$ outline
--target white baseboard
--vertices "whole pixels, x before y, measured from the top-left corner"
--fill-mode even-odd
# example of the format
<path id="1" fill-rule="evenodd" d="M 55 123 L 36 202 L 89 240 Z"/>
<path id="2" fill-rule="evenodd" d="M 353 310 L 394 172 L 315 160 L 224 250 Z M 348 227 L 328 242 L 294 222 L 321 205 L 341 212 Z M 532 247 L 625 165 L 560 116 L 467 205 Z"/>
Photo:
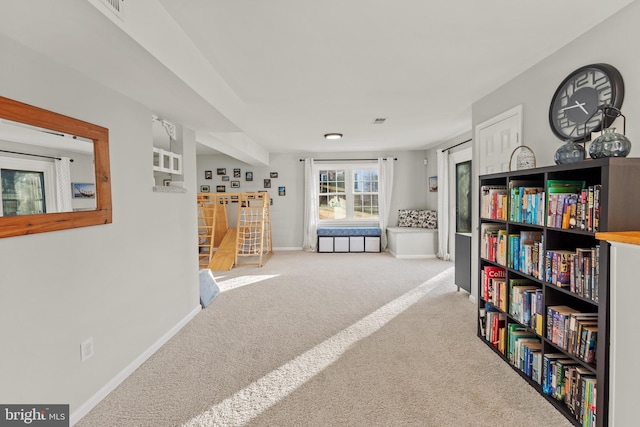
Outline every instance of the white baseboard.
<path id="1" fill-rule="evenodd" d="M 300 251 L 304 249 L 301 247 L 274 247 L 273 249 L 274 253 L 276 251 Z"/>
<path id="2" fill-rule="evenodd" d="M 436 254 L 430 255 L 398 255 L 392 251 L 388 250 L 389 253 L 395 257 L 393 258 L 402 259 L 429 259 L 436 258 Z"/>
<path id="3" fill-rule="evenodd" d="M 158 350 L 166 343 L 203 309 L 199 304 L 184 318 L 162 336 L 144 352 L 133 361 L 124 369 L 108 382 L 86 402 L 80 406 L 77 410 L 70 414 L 70 426 L 74 425 L 83 417 L 87 414 L 111 392 Z"/>

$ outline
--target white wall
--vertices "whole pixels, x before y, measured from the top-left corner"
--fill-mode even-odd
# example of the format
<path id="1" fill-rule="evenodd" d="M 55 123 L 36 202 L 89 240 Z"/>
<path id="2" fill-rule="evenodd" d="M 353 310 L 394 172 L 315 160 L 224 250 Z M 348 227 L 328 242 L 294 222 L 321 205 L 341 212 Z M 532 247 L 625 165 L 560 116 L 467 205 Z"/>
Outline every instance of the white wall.
<path id="1" fill-rule="evenodd" d="M 553 155 L 563 142 L 552 133 L 548 121 L 548 110 L 552 96 L 563 79 L 573 71 L 581 66 L 593 63 L 608 63 L 616 67 L 622 74 L 625 84 L 625 98 L 621 109 L 627 118 L 627 134 L 633 145 L 629 157 L 640 157 L 640 55 L 636 54 L 632 46 L 635 41 L 640 40 L 640 26 L 636 25 L 640 17 L 640 2 L 635 2 L 618 13 L 559 50 L 524 73 L 473 104 L 472 109 L 472 121 L 475 126 L 519 104 L 523 104 L 523 143 L 534 150 L 538 166 L 546 166 L 553 165 Z M 472 296 L 477 294 L 477 275 L 472 275 Z M 478 182 L 476 175 L 473 187 L 474 191 L 473 200 L 478 200 L 477 188 Z M 475 208 L 473 229 L 478 229 L 477 206 Z M 473 163 L 477 164 L 478 145 L 475 141 Z M 476 257 L 472 256 L 472 271 L 477 271 Z M 477 233 L 472 244 L 472 249 L 477 252 Z"/>
<path id="2" fill-rule="evenodd" d="M 97 392 L 174 326 L 198 309 L 198 279 L 195 195 L 195 137 L 193 132 L 184 132 L 186 182 L 189 192 L 185 194 L 161 194 L 153 192 L 151 114 L 149 109 L 25 48 L 17 43 L 0 35 L 0 93 L 4 96 L 109 128 L 113 205 L 113 224 L 0 239 L 0 403 L 69 403 L 73 415 Z M 83 364 L 80 360 L 80 342 L 93 336 L 95 355 Z"/>
<path id="3" fill-rule="evenodd" d="M 317 159 L 337 158 L 341 159 L 360 158 L 397 157 L 394 168 L 394 183 L 389 225 L 396 225 L 398 209 L 419 208 L 426 208 L 428 169 L 424 166 L 425 150 L 403 151 L 384 153 L 370 152 L 348 153 L 308 153 L 304 155 L 296 154 L 271 154 L 269 167 L 254 167 L 225 155 L 201 155 L 197 157 L 197 177 L 198 189 L 202 185 L 209 185 L 214 193 L 217 185 L 226 185 L 226 192 L 236 190 L 246 192 L 265 190 L 269 192 L 274 201 L 271 210 L 271 218 L 273 237 L 273 245 L 275 249 L 294 248 L 301 248 L 303 240 L 304 164 L 299 158 L 310 157 Z M 216 174 L 217 168 L 226 168 L 227 175 L 233 180 L 233 168 L 241 168 L 240 188 L 231 190 L 229 182 L 224 182 Z M 278 178 L 271 180 L 271 189 L 264 189 L 263 180 L 269 177 L 270 172 L 278 172 Z M 286 186 L 286 196 L 278 196 L 278 186 Z M 244 175 L 248 171 L 253 172 L 253 182 L 247 182 Z M 213 179 L 205 180 L 205 170 L 212 170 Z"/>

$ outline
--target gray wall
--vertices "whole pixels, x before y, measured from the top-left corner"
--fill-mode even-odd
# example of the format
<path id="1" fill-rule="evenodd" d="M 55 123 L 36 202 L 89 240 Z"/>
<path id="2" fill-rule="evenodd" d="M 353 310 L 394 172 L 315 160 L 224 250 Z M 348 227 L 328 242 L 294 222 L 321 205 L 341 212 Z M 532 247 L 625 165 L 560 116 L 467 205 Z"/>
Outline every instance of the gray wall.
<path id="1" fill-rule="evenodd" d="M 153 192 L 151 110 L 27 49 L 0 35 L 0 92 L 4 96 L 109 128 L 113 203 L 113 224 L 0 239 L 0 403 L 69 403 L 73 413 L 173 327 L 198 309 L 198 279 L 195 192 L 195 139 L 193 132 L 184 132 L 186 183 L 191 189 L 187 194 L 161 194 Z M 80 342 L 93 336 L 95 355 L 84 363 L 80 362 Z"/>
<path id="2" fill-rule="evenodd" d="M 519 104 L 523 104 L 523 143 L 531 147 L 535 153 L 538 166 L 554 165 L 553 155 L 563 142 L 552 133 L 548 121 L 548 111 L 551 98 L 562 80 L 573 71 L 581 66 L 593 63 L 608 63 L 616 67 L 622 74 L 625 84 L 625 96 L 622 111 L 627 118 L 627 134 L 633 145 L 630 157 L 640 157 L 640 57 L 633 49 L 634 42 L 640 39 L 640 28 L 637 24 L 640 19 L 640 2 L 634 2 L 623 10 L 559 50 L 524 73 L 472 105 L 473 127 Z M 472 275 L 472 295 L 477 295 L 477 275 Z M 478 181 L 476 176 L 473 187 L 474 191 L 473 200 L 478 200 L 477 189 Z M 477 164 L 478 146 L 474 145 L 474 163 Z M 471 247 L 477 252 L 477 233 Z M 472 272 L 478 268 L 475 255 L 473 259 Z M 477 205 L 473 229 L 477 229 Z"/>
<path id="3" fill-rule="evenodd" d="M 361 158 L 397 157 L 394 168 L 394 183 L 389 225 L 397 225 L 397 213 L 398 209 L 417 208 L 427 208 L 427 181 L 430 169 L 424 166 L 424 159 L 427 154 L 423 149 L 419 151 L 403 151 L 383 153 L 371 152 L 347 153 L 309 153 L 302 156 L 298 154 L 271 154 L 269 167 L 254 167 L 225 155 L 197 155 L 197 177 L 198 189 L 202 185 L 209 185 L 214 193 L 216 185 L 226 185 L 226 192 L 236 190 L 245 192 L 267 190 L 274 200 L 271 210 L 271 218 L 274 249 L 302 248 L 303 237 L 302 233 L 304 196 L 304 163 L 298 160 L 303 157 L 311 157 L 317 159 L 338 158 L 342 159 Z M 216 174 L 216 168 L 225 168 L 230 180 L 234 180 L 233 175 L 233 168 L 241 168 L 240 188 L 231 190 L 229 182 L 224 182 Z M 278 172 L 278 178 L 271 181 L 272 188 L 268 189 L 263 188 L 263 179 L 269 177 L 270 172 Z M 253 172 L 253 182 L 245 182 L 245 174 L 248 170 Z M 205 180 L 204 170 L 212 170 L 214 179 Z M 286 196 L 278 196 L 278 186 L 286 186 Z"/>

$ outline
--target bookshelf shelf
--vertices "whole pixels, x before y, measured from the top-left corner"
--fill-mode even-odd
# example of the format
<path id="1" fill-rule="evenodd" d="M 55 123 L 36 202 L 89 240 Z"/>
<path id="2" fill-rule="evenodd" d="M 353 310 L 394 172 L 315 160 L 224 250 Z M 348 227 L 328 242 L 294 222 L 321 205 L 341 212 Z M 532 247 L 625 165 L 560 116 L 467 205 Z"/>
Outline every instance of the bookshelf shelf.
<path id="1" fill-rule="evenodd" d="M 629 191 L 630 183 L 640 182 L 640 158 L 606 158 L 571 164 L 480 176 L 480 224 L 478 281 L 478 336 L 495 352 L 575 425 L 608 426 L 609 390 L 609 243 L 596 239 L 596 232 L 614 232 L 640 229 L 640 191 Z"/>

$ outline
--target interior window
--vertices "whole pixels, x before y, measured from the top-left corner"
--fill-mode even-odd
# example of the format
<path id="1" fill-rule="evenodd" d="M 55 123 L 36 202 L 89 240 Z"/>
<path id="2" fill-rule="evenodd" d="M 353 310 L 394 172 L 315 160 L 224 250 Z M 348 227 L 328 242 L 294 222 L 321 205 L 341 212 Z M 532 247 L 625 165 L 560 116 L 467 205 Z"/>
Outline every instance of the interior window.
<path id="1" fill-rule="evenodd" d="M 35 171 L 11 170 L 4 170 L 0 170 L 0 175 L 2 186 L 2 211 L 4 216 L 33 214 L 46 213 L 44 182 L 44 173 Z"/>
<path id="2" fill-rule="evenodd" d="M 334 167 L 320 167 L 317 171 L 319 178 L 319 221 L 335 221 L 342 222 L 357 221 L 363 222 L 370 221 L 377 221 L 379 213 L 378 200 L 378 170 L 377 165 L 355 165 L 342 165 Z"/>

